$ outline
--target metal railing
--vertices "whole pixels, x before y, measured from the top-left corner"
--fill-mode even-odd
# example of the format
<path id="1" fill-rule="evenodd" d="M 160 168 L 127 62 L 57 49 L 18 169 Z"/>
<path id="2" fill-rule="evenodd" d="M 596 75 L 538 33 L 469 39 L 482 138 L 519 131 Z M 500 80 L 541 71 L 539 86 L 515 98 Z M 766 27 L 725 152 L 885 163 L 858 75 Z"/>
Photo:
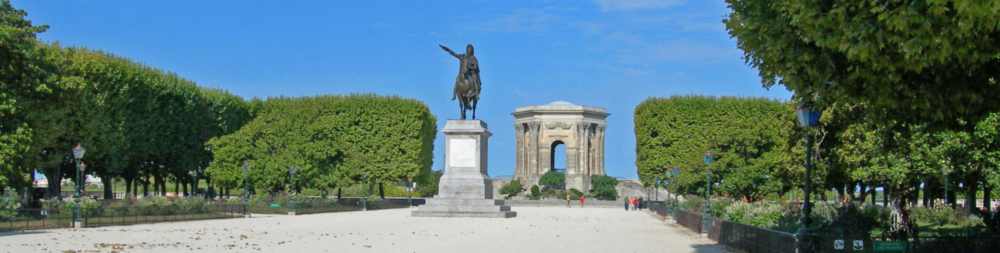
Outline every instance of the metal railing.
<path id="1" fill-rule="evenodd" d="M 944 236 L 930 237 L 920 236 L 910 242 L 908 246 L 909 252 L 916 253 L 931 253 L 954 252 L 983 253 L 1000 251 L 1000 234 L 989 233 L 987 234 L 981 234 L 965 236 Z"/>
<path id="2" fill-rule="evenodd" d="M 680 210 L 676 210 L 674 213 L 674 218 L 677 223 L 686 228 L 696 233 L 703 233 L 702 228 L 702 217 L 700 214 L 694 213 L 688 211 Z"/>
<path id="3" fill-rule="evenodd" d="M 762 228 L 720 220 L 717 220 L 714 227 L 718 228 L 716 241 L 721 244 L 734 249 L 749 253 L 792 253 L 796 252 L 796 239 L 794 234 Z"/>
<path id="4" fill-rule="evenodd" d="M 796 239 L 794 234 L 735 223 L 715 218 L 711 219 L 707 231 L 702 231 L 702 214 L 677 209 L 663 202 L 650 202 L 649 209 L 662 216 L 670 215 L 680 225 L 696 233 L 706 233 L 709 238 L 725 246 L 740 252 L 753 253 L 795 253 Z"/>

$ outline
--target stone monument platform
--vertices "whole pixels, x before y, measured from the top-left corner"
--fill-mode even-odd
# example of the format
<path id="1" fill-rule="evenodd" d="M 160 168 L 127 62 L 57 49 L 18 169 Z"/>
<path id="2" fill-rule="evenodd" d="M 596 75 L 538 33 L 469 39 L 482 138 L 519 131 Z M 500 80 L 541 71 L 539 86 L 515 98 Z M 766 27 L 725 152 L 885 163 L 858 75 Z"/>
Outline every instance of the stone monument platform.
<path id="1" fill-rule="evenodd" d="M 502 200 L 494 200 L 492 187 L 487 171 L 487 150 L 488 139 L 491 135 L 487 128 L 486 123 L 479 120 L 449 120 L 443 130 L 445 137 L 445 171 L 440 180 L 438 194 L 433 198 L 426 200 L 426 204 L 413 211 L 411 216 L 420 217 L 480 217 L 509 218 L 517 216 Z"/>

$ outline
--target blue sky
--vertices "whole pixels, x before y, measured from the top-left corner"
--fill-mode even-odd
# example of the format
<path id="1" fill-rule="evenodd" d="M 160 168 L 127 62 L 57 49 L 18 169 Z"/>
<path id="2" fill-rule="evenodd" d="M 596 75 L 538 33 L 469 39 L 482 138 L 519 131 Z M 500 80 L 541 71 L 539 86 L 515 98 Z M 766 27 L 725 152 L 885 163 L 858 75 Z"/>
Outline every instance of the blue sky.
<path id="1" fill-rule="evenodd" d="M 507 1 L 468 0 L 462 1 L 230 1 L 176 1 L 77 0 L 43 1 L 14 0 L 15 7 L 26 10 L 34 23 L 51 25 L 50 30 L 40 36 L 42 40 L 106 51 L 176 73 L 205 86 L 222 88 L 243 97 L 304 96 L 324 94 L 369 93 L 407 97 L 424 101 L 441 122 L 458 116 L 457 104 L 449 100 L 458 62 L 437 47 L 439 43 L 458 49 L 473 42 L 481 66 L 483 87 L 479 116 L 489 124 L 494 136 L 490 139 L 489 170 L 491 175 L 512 175 L 514 170 L 513 110 L 520 106 L 542 104 L 557 100 L 609 109 L 606 149 L 606 165 L 609 175 L 635 179 L 635 143 L 632 114 L 635 106 L 646 98 L 676 95 L 751 96 L 786 100 L 792 95 L 782 87 L 762 89 L 755 70 L 745 65 L 734 40 L 729 38 L 721 21 L 728 12 L 723 1 L 647 0 Z M 436 142 L 434 169 L 442 168 L 441 137 Z"/>

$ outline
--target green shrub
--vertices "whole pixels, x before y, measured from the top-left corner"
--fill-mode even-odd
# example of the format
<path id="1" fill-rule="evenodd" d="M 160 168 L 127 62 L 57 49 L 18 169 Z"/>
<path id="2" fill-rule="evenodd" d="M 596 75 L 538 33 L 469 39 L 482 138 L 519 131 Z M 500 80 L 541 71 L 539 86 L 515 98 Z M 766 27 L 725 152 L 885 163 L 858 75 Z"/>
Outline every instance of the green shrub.
<path id="1" fill-rule="evenodd" d="M 204 199 L 200 198 L 184 198 L 176 200 L 172 203 L 178 207 L 176 209 L 178 213 L 189 214 L 196 214 L 205 213 L 209 212 L 209 205 Z"/>
<path id="2" fill-rule="evenodd" d="M 167 215 L 174 214 L 175 209 L 168 198 L 162 197 L 147 197 L 139 200 L 135 205 L 139 214 L 144 215 Z"/>
<path id="3" fill-rule="evenodd" d="M 100 202 L 92 198 L 80 198 L 78 202 L 76 198 L 63 202 L 60 206 L 59 214 L 66 216 L 71 217 L 76 206 L 79 205 L 80 209 L 80 214 L 86 217 L 94 217 L 102 215 L 104 209 L 103 208 Z"/>
<path id="4" fill-rule="evenodd" d="M 538 184 L 542 186 L 545 189 L 561 189 L 565 188 L 565 174 L 555 171 L 549 171 L 542 176 L 539 180 Z"/>
<path id="5" fill-rule="evenodd" d="M 529 198 L 533 200 L 539 200 L 542 196 L 542 194 L 540 190 L 539 189 L 538 185 L 533 185 L 530 190 L 530 193 Z"/>
<path id="6" fill-rule="evenodd" d="M 704 199 L 698 196 L 692 195 L 687 195 L 684 200 L 680 203 L 679 208 L 686 211 L 698 213 L 701 212 L 704 207 Z"/>
<path id="7" fill-rule="evenodd" d="M 712 198 L 709 208 L 709 213 L 714 217 L 723 217 L 726 208 L 733 204 L 733 200 L 726 198 Z"/>
<path id="8" fill-rule="evenodd" d="M 545 189 L 543 190 L 542 191 L 542 198 L 549 199 L 554 199 L 565 200 L 566 198 L 566 191 L 561 189 Z"/>
<path id="9" fill-rule="evenodd" d="M 241 198 L 229 198 L 224 200 L 224 204 L 229 205 L 243 205 L 243 199 Z"/>
<path id="10" fill-rule="evenodd" d="M 519 180 L 518 179 L 514 179 L 500 189 L 500 193 L 504 195 L 505 199 L 509 199 L 517 195 L 523 191 L 523 186 Z"/>
<path id="11" fill-rule="evenodd" d="M 591 177 L 591 183 L 592 187 L 590 191 L 590 195 L 598 199 L 603 200 L 616 200 L 618 195 L 616 188 L 618 181 L 614 178 L 609 176 L 599 175 Z"/>
<path id="12" fill-rule="evenodd" d="M 969 215 L 964 209 L 954 209 L 944 205 L 941 205 L 929 208 L 921 207 L 911 208 L 911 220 L 915 222 L 918 226 L 941 227 L 972 228 L 986 225 L 985 224 L 982 219 L 973 215 Z"/>
<path id="13" fill-rule="evenodd" d="M 20 206 L 18 199 L 14 190 L 9 188 L 7 188 L 2 196 L 0 196 L 0 220 L 7 220 L 11 219 L 17 215 L 16 211 Z"/>
<path id="14" fill-rule="evenodd" d="M 725 212 L 721 217 L 727 220 L 737 223 L 751 225 L 756 227 L 769 228 L 777 228 L 783 215 L 783 211 L 781 205 L 769 202 L 758 201 L 753 203 L 736 202 L 725 208 Z"/>

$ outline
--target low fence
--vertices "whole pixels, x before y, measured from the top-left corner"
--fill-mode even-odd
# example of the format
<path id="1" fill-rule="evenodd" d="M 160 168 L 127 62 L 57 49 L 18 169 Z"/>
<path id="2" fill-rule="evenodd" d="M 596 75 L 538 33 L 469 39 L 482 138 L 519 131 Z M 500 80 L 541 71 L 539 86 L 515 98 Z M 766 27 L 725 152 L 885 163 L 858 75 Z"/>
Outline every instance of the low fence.
<path id="1" fill-rule="evenodd" d="M 421 205 L 425 204 L 426 200 L 422 198 L 392 198 L 363 201 L 365 198 L 347 198 L 333 199 L 312 198 L 308 199 L 289 201 L 283 204 L 271 202 L 262 202 L 254 204 L 250 208 L 250 213 L 275 214 L 285 214 L 291 212 L 295 212 L 295 214 L 307 214 L 337 212 L 358 211 L 366 209 L 371 210 L 402 208 Z"/>
<path id="2" fill-rule="evenodd" d="M 680 210 L 674 210 L 674 218 L 677 223 L 682 226 L 694 232 L 699 233 L 703 233 L 702 228 L 702 215 L 691 212 Z"/>
<path id="3" fill-rule="evenodd" d="M 180 212 L 164 214 L 151 214 L 134 207 L 103 208 L 90 211 L 92 213 L 81 212 L 81 220 L 85 227 L 95 227 L 119 225 L 127 225 L 166 222 L 231 218 L 243 217 L 246 212 L 245 206 L 219 203 L 208 205 L 202 210 L 194 212 Z M 73 227 L 72 213 L 53 209 L 19 209 L 17 215 L 11 219 L 0 221 L 0 232 L 44 229 L 65 228 Z"/>
<path id="4" fill-rule="evenodd" d="M 918 253 L 931 253 L 954 252 L 969 252 L 973 253 L 984 252 L 996 252 L 1000 251 L 1000 234 L 992 233 L 964 236 L 930 237 L 921 236 L 911 241 L 908 245 L 909 252 Z"/>
<path id="5" fill-rule="evenodd" d="M 725 246 L 738 252 L 753 253 L 796 253 L 796 239 L 794 234 L 735 223 L 719 219 L 710 219 L 705 231 L 702 226 L 703 218 L 701 214 L 672 208 L 669 204 L 661 202 L 650 202 L 649 209 L 660 215 L 670 215 L 680 225 L 696 233 L 705 233 L 711 239 Z"/>
<path id="6" fill-rule="evenodd" d="M 712 238 L 719 243 L 733 249 L 749 253 L 792 253 L 796 252 L 796 239 L 794 234 L 766 229 L 743 224 L 736 223 L 720 220 L 716 220 L 713 227 L 718 227 L 717 238 Z"/>
<path id="7" fill-rule="evenodd" d="M 246 213 L 246 209 L 244 205 L 221 204 L 216 205 L 210 205 L 207 210 L 201 212 L 181 213 L 162 215 L 148 215 L 133 209 L 122 208 L 121 210 L 113 210 L 108 214 L 104 214 L 96 216 L 83 216 L 83 224 L 87 227 L 93 227 L 123 225 L 143 224 L 164 222 L 187 221 L 214 219 L 237 218 L 243 217 Z"/>
<path id="8" fill-rule="evenodd" d="M 567 200 L 551 199 L 532 200 L 518 199 L 510 199 L 508 200 L 504 200 L 504 203 L 513 207 L 517 207 L 521 206 L 528 207 L 567 207 Z M 595 199 L 586 199 L 583 206 L 586 207 L 613 208 L 624 208 L 624 201 L 599 200 Z M 579 199 L 571 199 L 568 204 L 572 207 L 579 207 L 580 205 Z"/>

